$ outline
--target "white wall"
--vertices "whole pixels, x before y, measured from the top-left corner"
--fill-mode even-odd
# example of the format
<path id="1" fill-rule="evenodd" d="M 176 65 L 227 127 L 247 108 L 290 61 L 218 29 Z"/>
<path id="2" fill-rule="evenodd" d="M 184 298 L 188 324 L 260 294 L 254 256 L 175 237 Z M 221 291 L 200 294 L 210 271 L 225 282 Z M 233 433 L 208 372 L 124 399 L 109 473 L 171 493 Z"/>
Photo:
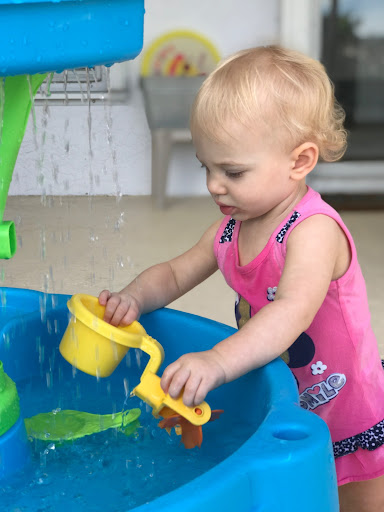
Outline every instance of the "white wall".
<path id="1" fill-rule="evenodd" d="M 88 126 L 88 107 L 84 105 L 50 105 L 48 118 L 41 107 L 36 107 L 36 137 L 34 134 L 31 114 L 15 168 L 9 194 L 14 195 L 39 195 L 43 193 L 51 195 L 114 195 L 119 193 L 135 195 L 148 194 L 150 190 L 151 142 L 144 111 L 140 101 L 132 101 L 129 105 L 104 106 L 100 102 L 91 106 L 91 131 Z M 44 130 L 43 126 L 44 120 L 48 120 Z M 112 136 L 108 141 L 109 131 Z M 93 153 L 90 157 L 90 147 Z"/>
<path id="2" fill-rule="evenodd" d="M 38 146 L 36 150 L 31 116 L 15 169 L 10 195 L 31 195 L 44 193 L 57 195 L 114 194 L 118 191 L 130 195 L 151 194 L 151 156 L 150 135 L 147 125 L 138 84 L 140 61 L 140 57 L 123 67 L 129 70 L 133 93 L 128 104 L 111 106 L 112 127 L 108 128 L 106 108 L 99 102 L 91 106 L 91 144 L 95 155 L 89 159 L 88 105 L 68 106 L 51 105 L 48 117 L 41 106 L 36 106 L 36 118 Z M 157 37 L 167 31 L 178 29 L 194 30 L 203 34 L 215 44 L 223 57 L 240 49 L 256 45 L 277 42 L 279 32 L 279 0 L 243 0 L 237 3 L 230 0 L 213 1 L 205 0 L 145 0 L 146 9 L 144 33 L 144 49 Z M 168 187 L 168 195 L 199 195 L 205 193 L 204 176 L 196 162 L 193 149 L 188 145 L 175 146 L 171 162 Z M 108 143 L 108 129 L 112 135 L 112 142 Z M 114 150 L 116 156 L 114 164 L 112 154 Z M 41 143 L 45 131 L 45 143 Z M 41 126 L 46 121 L 46 130 Z"/>

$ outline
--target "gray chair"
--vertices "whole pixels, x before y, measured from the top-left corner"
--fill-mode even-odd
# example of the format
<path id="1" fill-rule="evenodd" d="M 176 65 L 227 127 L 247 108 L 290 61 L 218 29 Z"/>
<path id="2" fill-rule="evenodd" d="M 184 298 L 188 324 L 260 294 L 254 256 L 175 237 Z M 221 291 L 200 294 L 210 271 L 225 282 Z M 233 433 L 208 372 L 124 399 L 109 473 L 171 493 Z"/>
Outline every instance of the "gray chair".
<path id="1" fill-rule="evenodd" d="M 147 76 L 141 78 L 141 85 L 143 92 L 145 108 L 152 139 L 152 195 L 158 208 L 165 208 L 167 179 L 172 147 L 172 143 L 190 141 L 189 121 L 191 108 L 195 97 L 206 76 L 186 77 Z"/>

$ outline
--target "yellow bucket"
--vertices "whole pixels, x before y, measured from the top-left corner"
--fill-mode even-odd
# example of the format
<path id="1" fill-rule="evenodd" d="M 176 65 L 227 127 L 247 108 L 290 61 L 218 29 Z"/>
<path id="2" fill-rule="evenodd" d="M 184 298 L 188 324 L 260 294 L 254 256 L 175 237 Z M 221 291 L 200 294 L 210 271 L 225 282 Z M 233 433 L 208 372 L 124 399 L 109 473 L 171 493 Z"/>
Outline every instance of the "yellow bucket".
<path id="1" fill-rule="evenodd" d="M 130 348 L 140 348 L 143 342 L 143 338 L 147 333 L 140 323 L 135 321 L 127 327 L 115 327 L 103 320 L 105 308 L 99 304 L 98 298 L 83 294 L 76 294 L 69 300 L 67 304 L 72 316 L 60 344 L 59 349 L 62 356 L 75 367 L 88 374 L 100 377 L 108 377 L 115 369 L 124 357 Z"/>

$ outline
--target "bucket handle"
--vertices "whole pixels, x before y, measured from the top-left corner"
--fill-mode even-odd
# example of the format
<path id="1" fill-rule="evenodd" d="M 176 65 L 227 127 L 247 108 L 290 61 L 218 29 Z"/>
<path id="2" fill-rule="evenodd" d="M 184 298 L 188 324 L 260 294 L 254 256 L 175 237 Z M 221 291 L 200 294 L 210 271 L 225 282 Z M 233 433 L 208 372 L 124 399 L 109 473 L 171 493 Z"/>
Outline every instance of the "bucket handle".
<path id="1" fill-rule="evenodd" d="M 129 348 L 135 348 L 139 349 L 148 354 L 150 358 L 141 376 L 141 380 L 148 373 L 150 372 L 156 375 L 164 359 L 164 350 L 161 344 L 155 339 L 148 335 L 141 335 L 130 333 L 126 333 L 130 335 L 124 340 L 119 338 L 119 343 Z"/>

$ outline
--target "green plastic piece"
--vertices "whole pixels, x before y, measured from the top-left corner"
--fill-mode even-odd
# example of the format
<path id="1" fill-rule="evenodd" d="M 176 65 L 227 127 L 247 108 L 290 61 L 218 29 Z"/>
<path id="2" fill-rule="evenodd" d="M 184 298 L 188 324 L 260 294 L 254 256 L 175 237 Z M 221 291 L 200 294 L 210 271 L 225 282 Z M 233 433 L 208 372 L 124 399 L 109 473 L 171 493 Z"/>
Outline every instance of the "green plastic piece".
<path id="1" fill-rule="evenodd" d="M 104 431 L 111 428 L 119 428 L 124 434 L 129 435 L 133 433 L 140 425 L 138 419 L 141 413 L 140 409 L 137 408 L 114 414 L 100 415 L 84 412 L 72 410 L 65 410 L 56 412 L 42 413 L 32 417 L 25 419 L 26 430 L 29 437 L 46 441 L 69 441 Z"/>
<path id="2" fill-rule="evenodd" d="M 32 99 L 48 74 L 37 74 L 32 76 L 26 75 L 11 76 L 4 78 L 0 77 L 0 258 L 11 258 L 16 251 L 16 235 L 13 223 L 6 222 L 2 222 L 9 188 L 12 178 L 14 168 L 20 147 L 25 131 L 32 104 Z"/>
<path id="3" fill-rule="evenodd" d="M 0 259 L 9 259 L 15 254 L 17 246 L 16 232 L 14 223 L 11 221 L 4 221 L 0 223 Z"/>
<path id="4" fill-rule="evenodd" d="M 12 381 L 4 371 L 2 362 L 0 360 L 0 436 L 9 430 L 17 421 L 20 415 L 19 399 L 15 383 Z"/>

